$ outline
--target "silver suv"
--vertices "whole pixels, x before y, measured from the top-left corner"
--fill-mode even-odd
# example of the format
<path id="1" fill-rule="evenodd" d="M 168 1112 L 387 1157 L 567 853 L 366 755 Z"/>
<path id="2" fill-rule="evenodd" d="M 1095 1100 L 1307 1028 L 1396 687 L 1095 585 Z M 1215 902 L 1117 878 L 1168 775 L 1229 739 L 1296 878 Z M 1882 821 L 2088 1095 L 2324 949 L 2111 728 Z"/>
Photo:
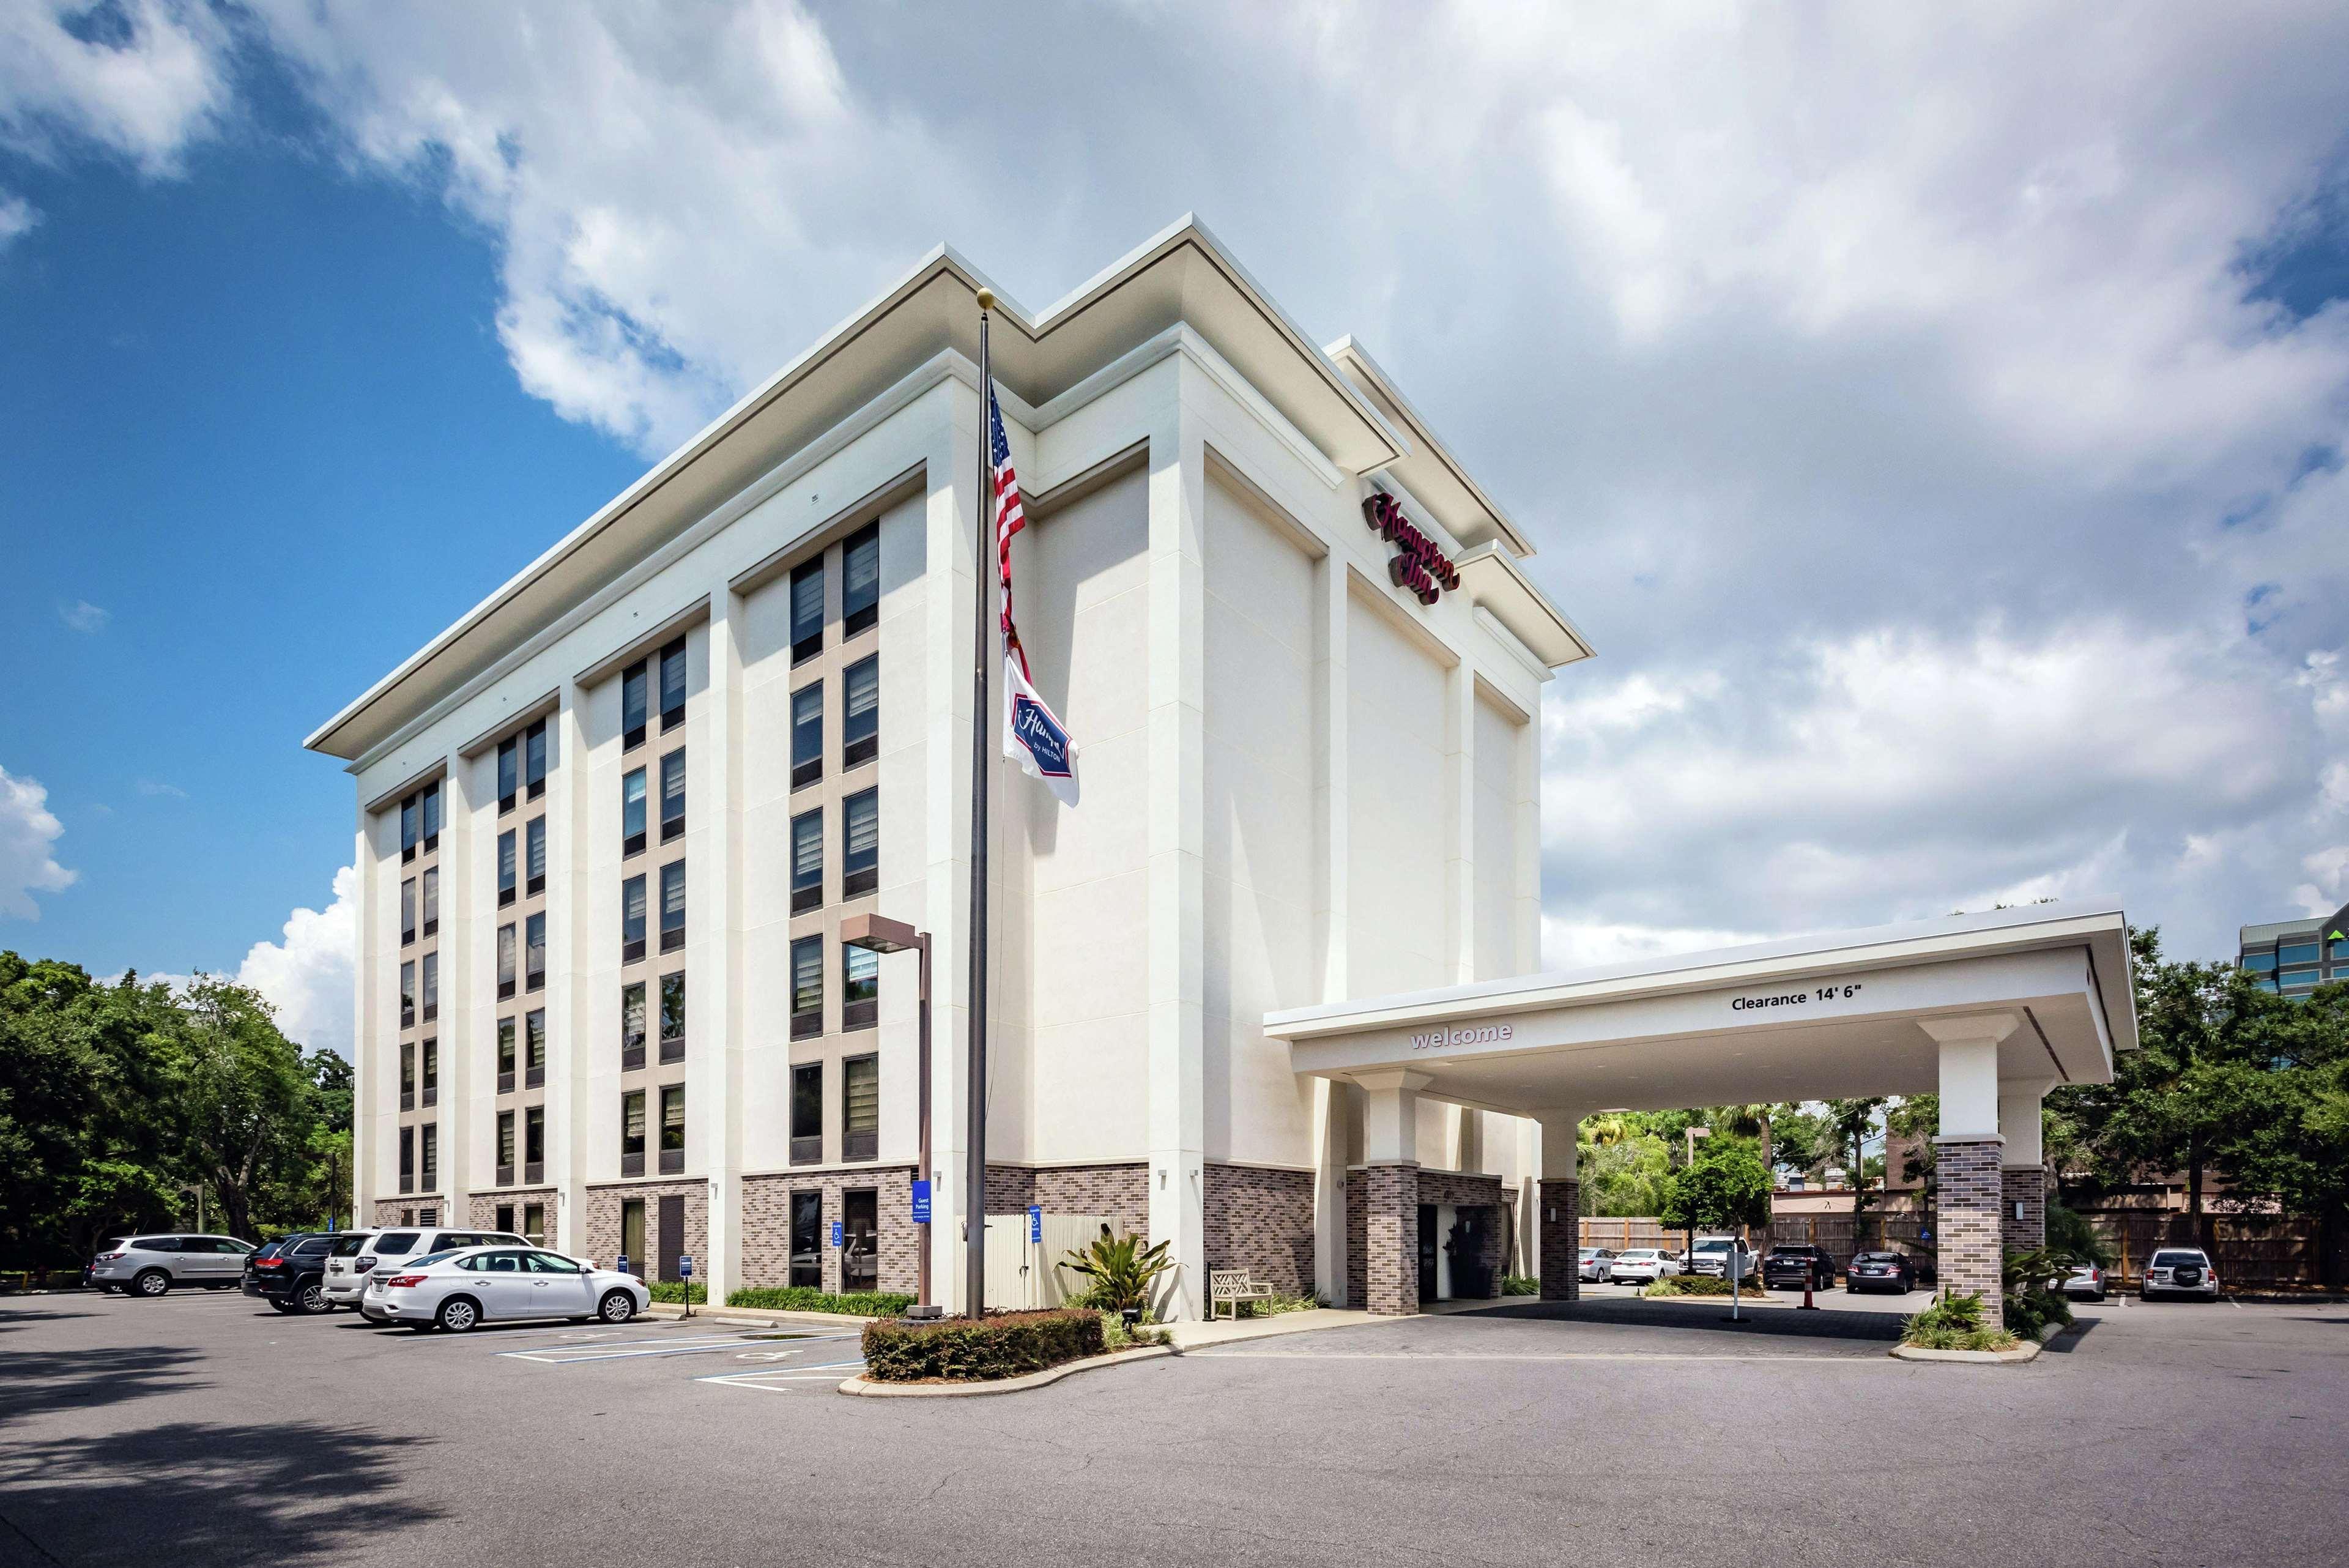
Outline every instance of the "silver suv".
<path id="1" fill-rule="evenodd" d="M 108 1241 L 91 1262 L 89 1282 L 103 1291 L 115 1291 L 147 1298 L 160 1297 L 175 1286 L 234 1287 L 240 1285 L 246 1258 L 254 1249 L 254 1244 L 228 1236 L 179 1233 L 139 1235 Z"/>

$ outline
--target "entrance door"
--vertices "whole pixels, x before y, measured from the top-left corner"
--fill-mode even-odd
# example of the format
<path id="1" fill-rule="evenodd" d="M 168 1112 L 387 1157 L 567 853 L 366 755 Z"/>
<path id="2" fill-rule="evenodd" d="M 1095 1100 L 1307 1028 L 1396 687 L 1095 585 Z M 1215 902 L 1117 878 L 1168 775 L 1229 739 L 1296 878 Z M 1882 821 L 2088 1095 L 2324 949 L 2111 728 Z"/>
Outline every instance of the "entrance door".
<path id="1" fill-rule="evenodd" d="M 1438 1232 L 1438 1208 L 1432 1204 L 1420 1204 L 1418 1208 L 1417 1229 L 1418 1258 L 1418 1300 L 1423 1303 L 1437 1300 L 1441 1238 Z"/>
<path id="2" fill-rule="evenodd" d="M 822 1288 L 822 1195 L 820 1191 L 802 1191 L 792 1194 L 790 1285 L 818 1289 Z"/>
<path id="3" fill-rule="evenodd" d="M 684 1236 L 684 1215 L 685 1200 L 682 1194 L 660 1197 L 658 1214 L 659 1229 L 658 1244 L 659 1261 L 657 1280 L 673 1282 L 679 1279 L 678 1265 Z"/>
<path id="4" fill-rule="evenodd" d="M 642 1199 L 630 1199 L 623 1202 L 621 1231 L 621 1251 L 626 1261 L 626 1269 L 640 1279 L 645 1275 L 645 1205 Z"/>
<path id="5" fill-rule="evenodd" d="M 877 1190 L 855 1189 L 843 1193 L 843 1241 L 842 1291 L 871 1291 L 877 1288 Z"/>

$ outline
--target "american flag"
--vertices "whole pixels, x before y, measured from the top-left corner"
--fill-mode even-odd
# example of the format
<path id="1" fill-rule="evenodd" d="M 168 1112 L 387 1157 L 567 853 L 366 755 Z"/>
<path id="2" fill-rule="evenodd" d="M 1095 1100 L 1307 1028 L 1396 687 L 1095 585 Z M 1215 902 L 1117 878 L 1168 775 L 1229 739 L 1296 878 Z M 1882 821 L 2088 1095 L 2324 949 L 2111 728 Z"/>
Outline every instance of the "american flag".
<path id="1" fill-rule="evenodd" d="M 1013 616 L 1010 553 L 1011 538 L 1026 525 L 1024 507 L 995 389 L 990 381 L 988 399 L 991 468 L 993 472 L 996 506 L 995 528 L 1001 593 L 1000 625 L 1008 654 L 1018 659 L 1023 675 L 1029 673 L 1025 655 L 1019 639 Z"/>

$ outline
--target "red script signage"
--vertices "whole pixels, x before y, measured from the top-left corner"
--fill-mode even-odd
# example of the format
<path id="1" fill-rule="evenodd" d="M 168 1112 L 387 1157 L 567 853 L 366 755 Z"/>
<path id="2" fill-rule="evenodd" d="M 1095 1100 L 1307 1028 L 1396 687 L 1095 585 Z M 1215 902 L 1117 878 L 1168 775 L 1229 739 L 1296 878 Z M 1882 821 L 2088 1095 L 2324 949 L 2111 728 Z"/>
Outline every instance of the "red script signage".
<path id="1" fill-rule="evenodd" d="M 1413 595 L 1424 605 L 1434 605 L 1442 589 L 1458 589 L 1460 580 L 1456 568 L 1425 535 L 1408 520 L 1392 495 L 1375 491 L 1362 502 L 1367 524 L 1398 547 L 1398 553 L 1389 560 L 1391 581 Z"/>

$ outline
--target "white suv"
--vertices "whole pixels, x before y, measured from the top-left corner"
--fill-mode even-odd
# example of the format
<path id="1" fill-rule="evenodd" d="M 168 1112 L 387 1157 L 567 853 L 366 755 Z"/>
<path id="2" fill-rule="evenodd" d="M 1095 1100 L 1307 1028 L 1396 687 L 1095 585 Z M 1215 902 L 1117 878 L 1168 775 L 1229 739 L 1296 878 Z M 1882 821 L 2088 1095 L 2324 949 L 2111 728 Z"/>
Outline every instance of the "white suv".
<path id="1" fill-rule="evenodd" d="M 2156 1293 L 2190 1295 L 2216 1301 L 2220 1295 L 2220 1285 L 2215 1269 L 2206 1253 L 2198 1249 L 2163 1248 L 2156 1251 L 2146 1269 L 2140 1291 L 2140 1299 L 2150 1300 Z"/>
<path id="2" fill-rule="evenodd" d="M 1754 1277 L 1756 1265 L 1755 1254 L 1740 1241 L 1733 1238 L 1702 1238 L 1696 1241 L 1690 1256 L 1689 1272 L 1722 1278 L 1727 1278 L 1730 1259 L 1734 1255 L 1740 1281 Z"/>
<path id="3" fill-rule="evenodd" d="M 331 1306 L 360 1307 L 367 1275 L 378 1267 L 395 1264 L 405 1259 L 460 1248 L 482 1246 L 529 1247 L 521 1236 L 504 1232 L 427 1226 L 423 1227 L 388 1227 L 367 1234 L 362 1243 L 346 1252 L 339 1245 L 328 1258 L 321 1292 Z"/>

